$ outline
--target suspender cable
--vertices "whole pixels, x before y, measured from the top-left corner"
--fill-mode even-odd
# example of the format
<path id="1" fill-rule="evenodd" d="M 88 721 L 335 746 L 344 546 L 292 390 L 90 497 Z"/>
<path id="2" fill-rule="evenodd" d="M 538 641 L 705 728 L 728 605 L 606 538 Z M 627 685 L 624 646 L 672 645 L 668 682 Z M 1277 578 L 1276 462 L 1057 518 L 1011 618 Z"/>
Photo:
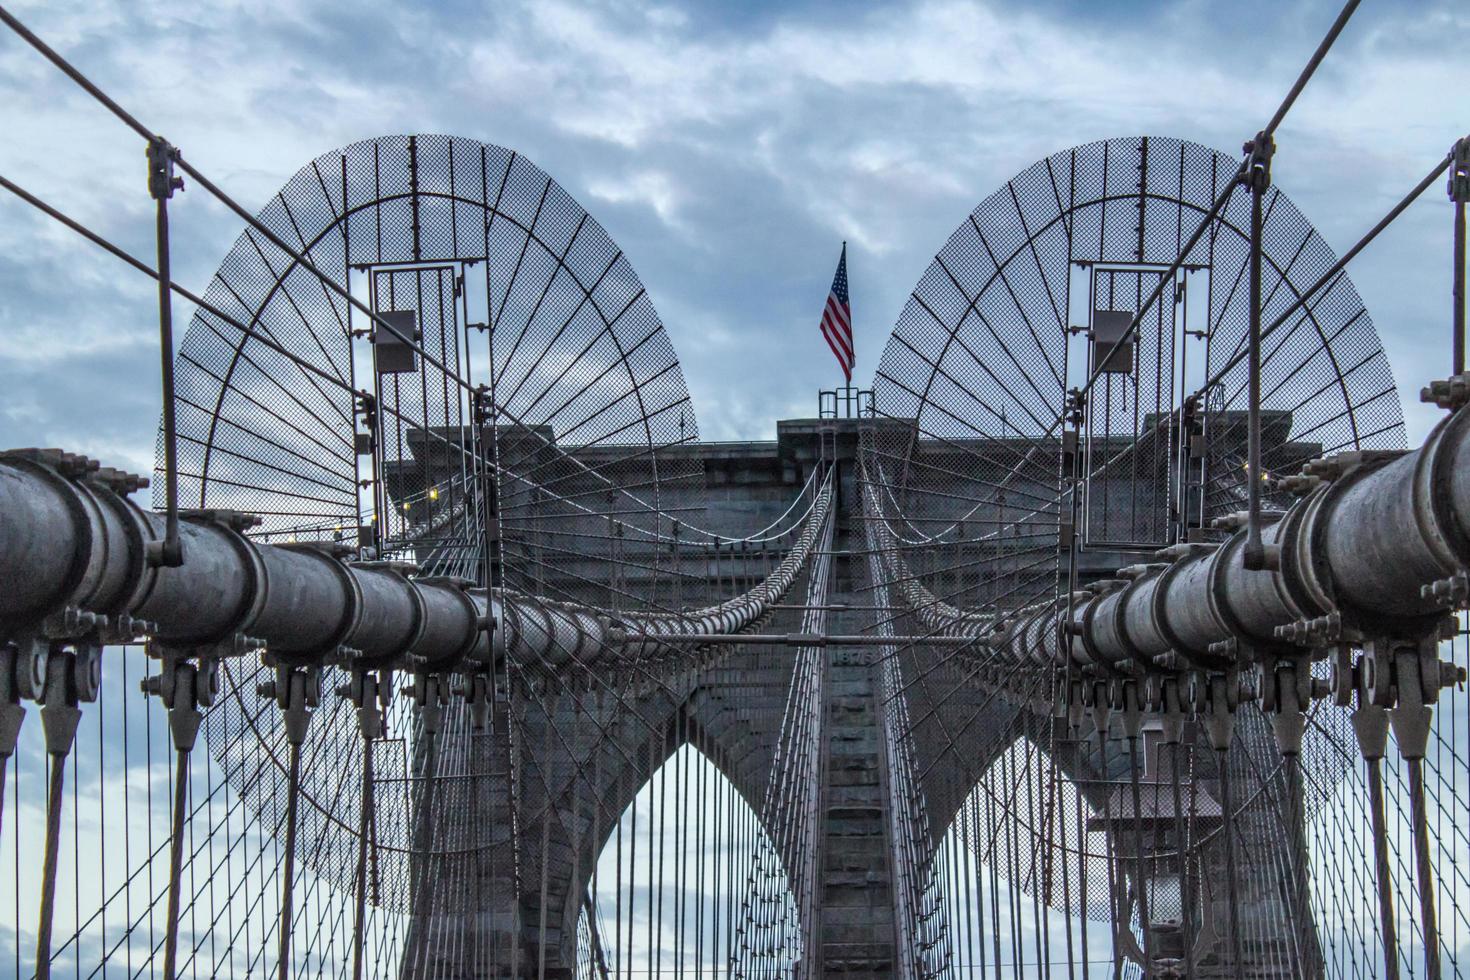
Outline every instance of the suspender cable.
<path id="1" fill-rule="evenodd" d="M 367 904 L 370 874 L 374 879 L 373 898 L 375 905 L 380 899 L 377 883 L 376 849 L 373 845 L 376 825 L 376 810 L 374 764 L 374 741 L 385 736 L 384 710 L 391 696 L 391 676 L 388 672 L 364 671 L 356 674 L 351 691 L 358 703 L 357 711 L 362 748 L 362 770 L 360 792 L 353 942 L 353 980 L 362 980 L 364 939 L 367 926 Z"/>
<path id="2" fill-rule="evenodd" d="M 160 650 L 162 673 L 144 679 L 144 692 L 161 697 L 168 710 L 168 723 L 175 750 L 175 776 L 170 845 L 170 857 L 163 972 L 164 980 L 174 980 L 177 976 L 177 953 L 182 867 L 184 843 L 183 836 L 188 798 L 188 779 L 191 755 L 202 719 L 201 704 L 207 704 L 212 698 L 211 673 L 201 674 L 200 666 L 166 650 Z"/>
<path id="3" fill-rule="evenodd" d="M 1245 980 L 1245 966 L 1242 954 L 1238 916 L 1237 876 L 1234 840 L 1234 816 L 1229 768 L 1228 749 L 1220 746 L 1217 750 L 1218 777 L 1221 791 L 1222 829 L 1225 850 L 1228 922 L 1227 927 L 1231 943 L 1232 971 L 1236 980 Z"/>
<path id="4" fill-rule="evenodd" d="M 0 827 L 3 827 L 3 820 L 5 796 L 5 781 L 10 760 L 16 749 L 26 710 L 20 703 L 20 694 L 16 672 L 19 664 L 19 652 L 13 647 L 0 648 Z"/>
<path id="5" fill-rule="evenodd" d="M 39 920 L 37 930 L 36 978 L 46 980 L 51 976 L 51 940 L 54 912 L 61 815 L 65 779 L 66 761 L 73 747 L 81 713 L 77 705 L 78 693 L 75 678 L 83 676 L 78 669 L 84 666 L 78 661 L 87 657 L 95 667 L 98 650 L 92 648 L 70 653 L 54 648 L 46 663 L 46 678 L 41 716 L 51 772 L 48 787 Z"/>
<path id="6" fill-rule="evenodd" d="M 1394 908 L 1392 871 L 1389 857 L 1384 799 L 1382 759 L 1386 751 L 1388 730 L 1388 717 L 1385 709 L 1368 701 L 1365 690 L 1358 690 L 1358 708 L 1352 713 L 1352 722 L 1362 756 L 1366 764 L 1377 898 L 1386 980 L 1399 980 L 1399 970 L 1396 914 Z"/>
<path id="7" fill-rule="evenodd" d="M 62 799 L 67 754 L 52 754 L 49 758 L 50 763 L 42 873 L 42 886 L 37 934 L 36 977 L 42 980 L 50 977 L 52 923 L 53 925 Z"/>
<path id="8" fill-rule="evenodd" d="M 1146 975 L 1153 970 L 1154 959 L 1151 915 L 1148 897 L 1146 856 L 1145 852 L 1140 780 L 1139 733 L 1130 725 L 1128 736 L 1129 767 L 1132 802 L 1134 811 L 1135 865 L 1138 878 L 1136 889 L 1143 949 L 1145 962 L 1143 966 Z M 1154 806 L 1157 810 L 1157 787 L 1154 788 Z"/>
<path id="9" fill-rule="evenodd" d="M 1448 192 L 1453 205 L 1452 315 L 1453 375 L 1465 373 L 1466 312 L 1466 205 L 1470 200 L 1470 136 L 1457 141 L 1451 151 L 1452 168 L 1448 183 Z"/>
<path id="10" fill-rule="evenodd" d="M 366 926 L 366 913 L 369 837 L 373 806 L 372 737 L 364 731 L 362 758 L 362 775 L 360 789 L 357 865 L 356 869 L 352 980 L 362 980 L 363 971 L 364 934 Z"/>
<path id="11" fill-rule="evenodd" d="M 1183 950 L 1184 976 L 1189 977 L 1194 976 L 1194 959 L 1192 930 L 1194 917 L 1193 892 L 1188 871 L 1188 847 L 1190 840 L 1190 830 L 1194 808 L 1192 798 L 1189 812 L 1183 810 L 1180 775 L 1184 768 L 1179 763 L 1179 757 L 1184 748 L 1184 740 L 1176 733 L 1170 749 L 1172 771 L 1170 781 L 1172 788 L 1175 829 L 1175 842 L 1181 901 L 1181 935 Z M 1194 783 L 1191 778 L 1192 797 Z"/>
<path id="12" fill-rule="evenodd" d="M 277 972 L 278 980 L 287 980 L 290 976 L 290 942 L 292 930 L 293 906 L 293 881 L 295 870 L 295 854 L 297 845 L 300 779 L 301 745 L 294 741 L 289 745 L 287 812 L 285 850 L 279 932 L 279 949 Z"/>
<path id="13" fill-rule="evenodd" d="M 276 680 L 262 685 L 261 694 L 275 698 L 280 709 L 289 747 L 285 852 L 279 922 L 277 975 L 280 980 L 288 980 L 290 974 L 290 944 L 294 909 L 293 902 L 301 775 L 301 749 L 306 737 L 313 710 L 319 699 L 319 673 L 313 670 L 283 668 L 278 668 Z"/>
<path id="14" fill-rule="evenodd" d="M 1370 795 L 1369 804 L 1371 812 L 1380 924 L 1384 954 L 1385 980 L 1398 980 L 1400 975 L 1396 920 L 1392 890 L 1392 873 L 1389 859 L 1384 802 L 1382 759 L 1376 757 L 1366 760 Z"/>
<path id="15" fill-rule="evenodd" d="M 1435 901 L 1435 885 L 1430 849 L 1429 829 L 1427 823 L 1426 794 L 1423 771 L 1424 761 L 1421 757 L 1406 759 L 1409 782 L 1411 815 L 1420 905 L 1421 927 L 1424 939 L 1425 975 L 1430 980 L 1438 980 L 1441 976 L 1441 963 Z"/>

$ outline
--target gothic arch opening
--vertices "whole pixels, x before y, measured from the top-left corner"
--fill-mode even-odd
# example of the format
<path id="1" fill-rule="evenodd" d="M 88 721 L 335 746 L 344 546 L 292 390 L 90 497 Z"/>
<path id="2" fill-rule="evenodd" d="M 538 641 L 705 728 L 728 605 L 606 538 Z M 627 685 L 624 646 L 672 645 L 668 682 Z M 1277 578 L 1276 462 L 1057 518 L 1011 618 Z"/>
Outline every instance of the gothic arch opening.
<path id="1" fill-rule="evenodd" d="M 646 781 L 609 831 L 587 883 L 577 927 L 576 969 L 579 980 L 668 976 L 746 977 L 791 975 L 803 956 L 799 915 L 784 863 L 755 810 L 711 758 L 690 742 L 677 749 Z"/>
<path id="2" fill-rule="evenodd" d="M 1136 901 L 1134 884 L 1113 872 L 1119 856 L 1107 830 L 1107 804 L 1112 782 L 1096 759 L 1057 745 L 1058 754 L 1074 755 L 1063 763 L 1029 737 L 1017 737 L 999 753 L 958 807 L 933 856 L 932 878 L 947 917 L 945 936 L 954 977 L 979 976 L 998 969 L 1008 975 L 1040 978 L 1069 977 L 1083 959 L 1108 974 L 1115 955 L 1115 938 L 1111 934 L 1119 901 L 1127 908 Z M 1137 907 L 1131 909 L 1132 933 L 1116 937 L 1126 961 L 1124 977 L 1140 976 L 1128 945 L 1137 943 Z M 1178 902 L 1177 897 L 1159 895 L 1157 900 Z"/>

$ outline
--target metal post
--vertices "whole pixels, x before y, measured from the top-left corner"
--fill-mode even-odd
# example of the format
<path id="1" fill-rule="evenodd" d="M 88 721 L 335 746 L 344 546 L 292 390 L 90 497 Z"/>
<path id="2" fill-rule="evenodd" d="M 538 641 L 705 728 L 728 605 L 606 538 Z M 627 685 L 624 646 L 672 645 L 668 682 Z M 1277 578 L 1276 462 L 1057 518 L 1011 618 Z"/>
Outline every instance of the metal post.
<path id="1" fill-rule="evenodd" d="M 1263 477 L 1261 437 L 1261 339 L 1263 198 L 1271 180 L 1270 169 L 1275 140 L 1267 133 L 1263 132 L 1244 146 L 1250 156 L 1243 180 L 1251 191 L 1251 225 L 1249 271 L 1248 403 L 1248 536 L 1243 551 L 1244 568 L 1254 570 L 1265 569 L 1267 562 L 1261 535 L 1261 486 Z"/>
<path id="2" fill-rule="evenodd" d="M 168 216 L 167 203 L 175 191 L 183 188 L 183 179 L 174 175 L 174 163 L 178 156 L 177 150 L 160 137 L 150 139 L 147 149 L 149 190 L 156 203 L 156 235 L 161 369 L 162 377 L 162 419 L 166 492 L 166 533 L 162 543 L 150 543 L 150 558 L 155 564 L 167 567 L 179 567 L 183 561 L 182 546 L 179 538 L 174 369 L 171 280 Z"/>
<path id="3" fill-rule="evenodd" d="M 1448 191 L 1454 210 L 1453 225 L 1452 314 L 1453 322 L 1453 375 L 1465 373 L 1466 315 L 1466 205 L 1470 200 L 1470 136 L 1457 141 L 1451 151 L 1451 162 Z"/>
<path id="4" fill-rule="evenodd" d="M 1194 920 L 1193 891 L 1189 877 L 1188 855 L 1189 833 L 1194 810 L 1194 781 L 1191 777 L 1191 804 L 1188 817 L 1184 815 L 1180 778 L 1180 756 L 1184 748 L 1184 739 L 1176 734 L 1171 751 L 1172 772 L 1171 777 L 1175 823 L 1176 847 L 1182 911 L 1181 933 L 1183 945 L 1185 977 L 1195 976 L 1194 961 L 1194 936 L 1192 932 Z"/>
<path id="5" fill-rule="evenodd" d="M 1131 797 L 1134 813 L 1134 861 L 1137 878 L 1136 889 L 1144 957 L 1144 975 L 1153 972 L 1154 966 L 1151 912 L 1148 898 L 1147 875 L 1140 780 L 1141 764 L 1139 750 L 1142 720 L 1136 685 L 1126 682 L 1122 686 L 1122 714 L 1128 750 Z M 1155 807 L 1157 807 L 1157 789 L 1155 789 Z"/>

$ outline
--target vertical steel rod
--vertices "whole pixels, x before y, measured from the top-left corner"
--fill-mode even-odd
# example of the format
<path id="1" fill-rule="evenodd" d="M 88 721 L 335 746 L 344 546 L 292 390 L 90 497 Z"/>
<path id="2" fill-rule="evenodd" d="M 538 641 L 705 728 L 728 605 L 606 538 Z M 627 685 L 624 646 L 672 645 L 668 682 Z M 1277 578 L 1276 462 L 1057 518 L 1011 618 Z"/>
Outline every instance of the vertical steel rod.
<path id="1" fill-rule="evenodd" d="M 1234 849 L 1233 808 L 1227 749 L 1217 749 L 1223 820 L 1222 826 L 1225 848 L 1227 888 L 1228 931 L 1230 935 L 1234 977 L 1238 980 L 1244 980 L 1245 976 L 1238 923 L 1238 902 L 1236 866 Z"/>
<path id="2" fill-rule="evenodd" d="M 1179 756 L 1184 749 L 1183 735 L 1173 746 L 1173 769 L 1171 776 L 1175 821 L 1176 845 L 1181 896 L 1183 953 L 1185 977 L 1195 977 L 1193 949 L 1195 940 L 1191 934 L 1194 920 L 1193 889 L 1190 884 L 1187 851 L 1189 831 L 1194 810 L 1194 782 L 1191 780 L 1191 804 L 1188 817 L 1184 815 L 1180 782 Z"/>
<path id="3" fill-rule="evenodd" d="M 1465 372 L 1466 318 L 1466 205 L 1464 201 L 1456 201 L 1454 207 L 1454 266 L 1452 279 L 1454 374 L 1461 374 Z"/>
<path id="4" fill-rule="evenodd" d="M 1115 980 L 1122 980 L 1123 955 L 1118 942 L 1118 933 L 1127 926 L 1121 919 L 1122 914 L 1119 877 L 1121 872 L 1116 858 L 1114 836 L 1116 823 L 1110 800 L 1105 809 L 1107 831 L 1104 838 L 1108 873 L 1109 907 L 1111 926 L 1112 974 Z M 1107 723 L 1105 718 L 1095 719 L 1096 741 L 1098 753 L 1098 770 L 1106 779 L 1107 765 L 1106 749 Z M 1000 951 L 998 946 L 996 952 L 997 976 L 1000 969 Z M 1019 970 L 1020 957 L 1012 957 Z M 1094 697 L 1102 698 L 1100 693 Z"/>
<path id="5" fill-rule="evenodd" d="M 1453 374 L 1458 375 L 1465 372 L 1466 318 L 1466 204 L 1470 197 L 1470 136 L 1457 141 L 1451 152 L 1452 160 L 1449 183 L 1449 193 L 1454 205 L 1453 228 L 1452 310 L 1453 324 Z"/>
<path id="6" fill-rule="evenodd" d="M 1425 976 L 1430 980 L 1439 980 L 1441 973 L 1439 944 L 1434 891 L 1435 887 L 1431 857 L 1422 758 L 1405 759 L 1409 777 L 1411 807 L 1421 922 L 1420 927 L 1424 938 L 1425 956 Z"/>
<path id="7" fill-rule="evenodd" d="M 1303 804 L 1303 782 L 1299 752 L 1284 756 L 1289 824 L 1292 846 L 1291 867 L 1293 875 L 1293 884 L 1299 961 L 1299 967 L 1304 975 L 1317 975 L 1309 972 L 1316 969 L 1314 950 L 1314 931 L 1311 917 Z"/>
<path id="8" fill-rule="evenodd" d="M 46 980 L 51 976 L 52 939 L 60 829 L 66 761 L 67 754 L 52 754 L 47 801 L 47 814 L 43 856 L 42 885 L 37 933 L 36 980 Z"/>
<path id="9" fill-rule="evenodd" d="M 147 152 L 149 163 L 149 189 L 156 202 L 156 244 L 159 305 L 159 336 L 162 384 L 162 418 L 166 499 L 166 529 L 157 563 L 167 567 L 179 567 L 182 563 L 182 547 L 179 539 L 174 368 L 168 202 L 174 191 L 182 186 L 182 179 L 173 177 L 173 163 L 177 152 L 165 141 L 156 137 L 149 141 Z"/>
<path id="10" fill-rule="evenodd" d="M 289 748 L 287 814 L 284 869 L 280 914 L 279 939 L 279 953 L 277 970 L 278 980 L 288 980 L 290 973 L 289 965 L 293 902 L 293 882 L 298 819 L 301 744 L 293 739 Z"/>
<path id="11" fill-rule="evenodd" d="M 86 672 L 81 659 L 99 651 L 65 650 L 53 645 L 45 664 L 46 678 L 40 713 L 51 767 L 47 799 L 47 815 L 44 845 L 42 887 L 37 935 L 37 955 L 36 976 L 44 979 L 50 977 L 51 948 L 61 816 L 65 778 L 66 760 L 72 751 L 81 714 L 77 701 L 84 696 L 77 678 Z"/>
<path id="12" fill-rule="evenodd" d="M 165 980 L 175 980 L 177 973 L 177 948 L 180 899 L 184 820 L 187 806 L 190 751 L 186 748 L 176 750 L 176 760 L 170 853 L 170 865 L 163 975 Z"/>
<path id="13" fill-rule="evenodd" d="M 366 926 L 366 911 L 369 838 L 373 803 L 372 740 L 364 734 L 363 742 L 362 773 L 356 884 L 354 929 L 353 936 L 353 980 L 363 980 L 364 935 Z"/>
<path id="14" fill-rule="evenodd" d="M 1372 828 L 1380 923 L 1385 965 L 1385 980 L 1399 980 L 1398 947 L 1387 836 L 1381 758 L 1366 758 L 1369 787 L 1369 802 Z"/>
<path id="15" fill-rule="evenodd" d="M 1246 147 L 1250 153 L 1250 165 L 1245 174 L 1251 193 L 1249 280 L 1247 479 L 1248 483 L 1248 532 L 1242 555 L 1244 568 L 1258 570 L 1267 567 L 1261 525 L 1262 446 L 1261 421 L 1261 338 L 1263 199 L 1270 180 L 1269 170 L 1271 147 L 1269 134 L 1261 133 Z"/>
<path id="16" fill-rule="evenodd" d="M 1153 947 L 1150 911 L 1146 883 L 1146 859 L 1144 853 L 1144 841 L 1140 778 L 1140 764 L 1138 748 L 1139 735 L 1131 731 L 1128 736 L 1131 792 L 1134 810 L 1135 862 L 1137 878 L 1137 895 L 1145 961 L 1143 965 L 1145 977 L 1153 970 Z M 1155 806 L 1157 806 L 1157 786 L 1155 786 Z"/>

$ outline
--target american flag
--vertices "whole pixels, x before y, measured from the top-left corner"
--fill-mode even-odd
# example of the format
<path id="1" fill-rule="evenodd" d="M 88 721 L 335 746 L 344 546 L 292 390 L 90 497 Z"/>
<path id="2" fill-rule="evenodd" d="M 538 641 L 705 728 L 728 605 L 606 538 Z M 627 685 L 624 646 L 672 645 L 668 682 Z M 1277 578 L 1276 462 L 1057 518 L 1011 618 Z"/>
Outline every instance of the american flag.
<path id="1" fill-rule="evenodd" d="M 846 381 L 850 383 L 852 370 L 855 361 L 846 265 L 846 248 L 844 243 L 836 272 L 821 319 L 820 330 L 841 365 Z"/>

